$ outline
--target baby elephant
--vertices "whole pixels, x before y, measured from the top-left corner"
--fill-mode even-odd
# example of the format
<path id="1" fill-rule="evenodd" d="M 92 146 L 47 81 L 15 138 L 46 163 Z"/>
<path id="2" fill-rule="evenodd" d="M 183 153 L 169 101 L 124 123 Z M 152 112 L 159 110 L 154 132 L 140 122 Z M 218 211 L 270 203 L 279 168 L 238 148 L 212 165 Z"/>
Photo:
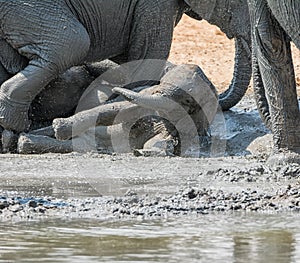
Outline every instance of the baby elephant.
<path id="1" fill-rule="evenodd" d="M 127 152 L 135 149 L 150 148 L 158 145 L 172 154 L 184 154 L 191 145 L 192 139 L 197 138 L 201 135 L 206 135 L 209 125 L 215 116 L 219 106 L 216 89 L 198 66 L 185 64 L 177 66 L 172 66 L 163 77 L 158 85 L 137 88 L 132 90 L 112 86 L 100 76 L 89 86 L 78 105 L 78 112 L 71 117 L 54 119 L 52 126 L 26 134 L 22 134 L 19 139 L 18 146 L 19 153 L 68 152 L 73 150 L 80 151 L 91 150 L 90 146 L 120 152 Z M 99 98 L 99 106 L 88 108 L 88 104 L 95 106 L 95 93 Z M 121 94 L 125 99 L 113 98 L 114 94 Z"/>

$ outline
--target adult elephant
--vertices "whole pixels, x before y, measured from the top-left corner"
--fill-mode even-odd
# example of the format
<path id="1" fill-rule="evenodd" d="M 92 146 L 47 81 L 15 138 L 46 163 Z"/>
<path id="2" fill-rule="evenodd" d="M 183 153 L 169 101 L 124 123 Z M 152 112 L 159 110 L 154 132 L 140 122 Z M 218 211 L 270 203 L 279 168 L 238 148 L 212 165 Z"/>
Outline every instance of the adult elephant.
<path id="1" fill-rule="evenodd" d="M 291 162 L 300 163 L 300 115 L 297 96 L 294 70 L 293 66 L 290 43 L 291 39 L 299 49 L 300 47 L 300 2 L 292 0 L 287 1 L 275 0 L 248 0 L 251 21 L 253 48 L 253 58 L 254 84 L 258 106 L 262 117 L 268 126 L 273 130 L 274 154 L 270 158 L 270 162 L 280 163 Z"/>
<path id="2" fill-rule="evenodd" d="M 18 132 L 26 130 L 29 125 L 28 110 L 32 101 L 49 82 L 72 66 L 89 62 L 98 61 L 109 58 L 118 63 L 135 60 L 155 59 L 166 60 L 169 54 L 173 30 L 175 26 L 188 6 L 196 15 L 213 22 L 219 19 L 219 25 L 226 25 L 226 30 L 230 28 L 226 24 L 231 25 L 233 29 L 237 24 L 231 23 L 232 13 L 235 5 L 233 0 L 229 5 L 224 5 L 222 1 L 194 1 L 196 5 L 187 0 L 157 0 L 153 1 L 143 0 L 108 0 L 104 1 L 88 0 L 0 0 L 0 49 L 0 83 L 2 83 L 0 90 L 0 126 Z M 240 98 L 248 84 L 249 79 L 247 69 L 245 74 L 241 74 L 236 70 L 232 88 L 220 97 L 224 103 L 232 93 L 236 84 L 245 82 L 242 91 L 232 103 L 221 106 L 225 109 L 236 103 Z M 245 41 L 237 40 L 237 46 L 238 54 L 242 53 L 241 49 Z M 155 67 L 153 79 L 162 73 L 161 67 Z M 249 61 L 243 60 L 236 67 L 249 67 Z M 136 72 L 142 74 L 145 70 L 142 61 Z M 229 30 L 226 35 L 231 35 Z M 222 20 L 223 16 L 227 21 Z"/>

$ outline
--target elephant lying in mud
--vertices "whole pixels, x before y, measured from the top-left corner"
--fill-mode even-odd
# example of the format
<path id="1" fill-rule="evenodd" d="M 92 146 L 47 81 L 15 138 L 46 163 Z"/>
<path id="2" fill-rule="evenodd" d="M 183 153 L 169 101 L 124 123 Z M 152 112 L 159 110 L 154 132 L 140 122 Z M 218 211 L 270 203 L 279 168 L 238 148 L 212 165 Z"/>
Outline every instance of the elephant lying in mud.
<path id="1" fill-rule="evenodd" d="M 165 154 L 183 155 L 191 146 L 191 141 L 195 138 L 206 135 L 208 128 L 216 113 L 219 105 L 216 90 L 198 66 L 185 64 L 177 66 L 170 65 L 167 72 L 163 77 L 158 85 L 143 87 L 133 90 L 121 88 L 113 88 L 108 81 L 111 77 L 115 81 L 117 75 L 122 75 L 122 66 L 97 78 L 86 91 L 78 105 L 76 114 L 68 118 L 62 118 L 54 119 L 52 126 L 32 131 L 28 134 L 21 134 L 18 141 L 18 153 L 36 153 L 55 152 L 64 153 L 74 151 L 87 151 L 100 149 L 121 152 L 128 152 L 134 149 L 157 148 Z M 119 97 L 112 99 L 115 92 L 121 94 L 127 101 Z M 126 77 L 129 72 L 125 72 Z M 98 100 L 94 101 L 96 96 Z"/>
<path id="2" fill-rule="evenodd" d="M 290 43 L 291 39 L 300 50 L 300 1 L 260 0 L 248 0 L 251 21 L 253 48 L 253 57 L 254 87 L 259 110 L 261 115 L 268 127 L 273 131 L 274 153 L 269 160 L 271 163 L 275 163 L 293 162 L 300 163 L 300 114 L 298 105 L 294 70 L 292 60 Z"/>
<path id="3" fill-rule="evenodd" d="M 60 74 L 72 66 L 91 62 L 100 61 L 108 58 L 118 63 L 137 60 L 141 60 L 136 75 L 148 71 L 143 62 L 144 59 L 155 59 L 166 60 L 169 54 L 174 26 L 176 25 L 185 11 L 198 19 L 202 17 L 215 24 L 219 25 L 229 37 L 236 37 L 236 63 L 233 81 L 230 89 L 220 96 L 220 102 L 223 109 L 227 109 L 239 101 L 243 95 L 248 85 L 250 77 L 249 40 L 247 36 L 247 28 L 248 16 L 244 16 L 247 6 L 242 0 L 236 1 L 218 1 L 172 0 L 150 1 L 146 0 L 116 1 L 107 0 L 101 1 L 89 0 L 0 0 L 0 83 L 2 83 L 0 90 L 0 125 L 6 129 L 21 132 L 27 130 L 29 126 L 28 111 L 32 101 L 53 80 Z M 160 76 L 164 67 L 163 63 L 153 71 L 153 78 Z M 243 17 L 243 24 L 239 21 L 238 17 Z"/>

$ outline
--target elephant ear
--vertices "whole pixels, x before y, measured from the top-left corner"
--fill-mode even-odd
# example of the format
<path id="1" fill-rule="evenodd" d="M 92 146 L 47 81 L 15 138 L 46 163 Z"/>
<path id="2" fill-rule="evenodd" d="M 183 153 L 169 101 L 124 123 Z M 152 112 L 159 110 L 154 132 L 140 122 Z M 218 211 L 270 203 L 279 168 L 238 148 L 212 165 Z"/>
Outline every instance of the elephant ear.
<path id="1" fill-rule="evenodd" d="M 202 18 L 206 20 L 209 20 L 213 13 L 217 3 L 217 0 L 184 0 L 187 5 L 191 8 L 192 12 L 197 14 L 197 16 Z"/>

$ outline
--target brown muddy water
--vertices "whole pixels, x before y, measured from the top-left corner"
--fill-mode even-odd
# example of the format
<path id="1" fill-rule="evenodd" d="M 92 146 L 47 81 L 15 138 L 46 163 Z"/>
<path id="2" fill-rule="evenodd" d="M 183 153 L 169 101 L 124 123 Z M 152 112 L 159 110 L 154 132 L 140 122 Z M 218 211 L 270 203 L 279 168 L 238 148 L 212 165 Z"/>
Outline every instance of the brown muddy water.
<path id="1" fill-rule="evenodd" d="M 196 217 L 189 217 L 173 219 L 165 219 L 146 221 L 113 221 L 89 220 L 57 220 L 33 221 L 14 224 L 6 223 L 1 225 L 0 244 L 0 262 L 148 262 L 270 262 L 274 263 L 291 262 L 300 262 L 300 236 L 299 217 L 294 214 L 249 214 L 213 214 Z"/>
<path id="2" fill-rule="evenodd" d="M 252 140 L 268 132 L 263 126 L 252 104 L 247 103 L 224 115 L 226 126 L 216 143 L 215 151 L 210 158 L 135 157 L 131 155 L 72 154 L 62 155 L 55 154 L 37 155 L 0 155 L 0 262 L 189 262 L 300 262 L 300 186 L 299 182 L 300 166 L 287 166 L 271 168 L 265 162 L 265 156 L 250 156 L 247 147 Z"/>

